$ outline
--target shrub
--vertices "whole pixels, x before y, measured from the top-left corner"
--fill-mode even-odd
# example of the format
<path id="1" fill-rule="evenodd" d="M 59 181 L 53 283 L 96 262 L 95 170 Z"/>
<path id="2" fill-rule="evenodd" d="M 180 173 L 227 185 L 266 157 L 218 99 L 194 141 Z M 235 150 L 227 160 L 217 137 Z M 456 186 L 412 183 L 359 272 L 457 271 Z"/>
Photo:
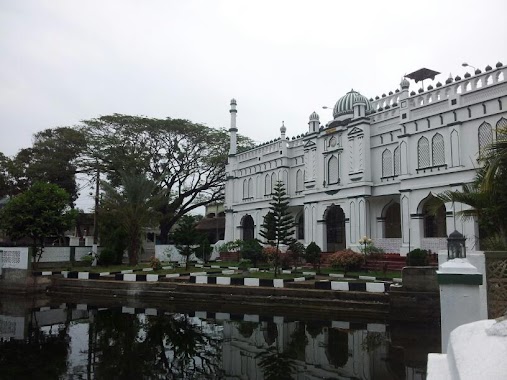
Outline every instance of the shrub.
<path id="1" fill-rule="evenodd" d="M 344 270 L 345 273 L 352 270 L 356 270 L 360 268 L 364 260 L 363 255 L 355 252 L 349 249 L 345 249 L 347 250 L 337 252 L 332 255 L 329 261 L 332 267 L 336 269 L 340 268 Z"/>
<path id="2" fill-rule="evenodd" d="M 299 266 L 303 257 L 304 257 L 305 253 L 305 248 L 303 244 L 300 242 L 296 241 L 292 243 L 291 243 L 288 248 L 288 253 L 293 262 L 295 266 Z"/>
<path id="3" fill-rule="evenodd" d="M 263 252 L 262 251 L 263 249 L 260 243 L 256 240 L 247 240 L 242 243 L 240 251 L 242 258 L 250 260 L 256 268 L 258 261 L 262 259 Z"/>
<path id="4" fill-rule="evenodd" d="M 321 248 L 314 242 L 311 242 L 307 247 L 305 253 L 305 260 L 313 265 L 313 267 L 320 271 L 321 252 Z"/>
<path id="5" fill-rule="evenodd" d="M 86 265 L 91 265 L 93 263 L 94 257 L 92 254 L 87 254 L 89 255 L 84 256 L 81 258 L 81 262 Z"/>
<path id="6" fill-rule="evenodd" d="M 162 265 L 159 259 L 154 256 L 150 258 L 150 267 L 155 270 L 159 270 L 162 269 Z"/>
<path id="7" fill-rule="evenodd" d="M 262 252 L 267 261 L 274 267 L 275 276 L 275 278 L 278 273 L 278 269 L 281 263 L 281 251 L 275 247 L 271 246 L 267 246 L 263 248 Z"/>
<path id="8" fill-rule="evenodd" d="M 114 251 L 110 248 L 104 247 L 101 251 L 99 255 L 98 262 L 99 265 L 104 266 L 108 266 L 114 264 L 116 260 L 116 256 Z"/>
<path id="9" fill-rule="evenodd" d="M 429 265 L 429 262 L 428 251 L 424 250 L 418 248 L 413 250 L 408 253 L 406 258 L 406 262 L 408 266 L 425 266 Z"/>
<path id="10" fill-rule="evenodd" d="M 251 260 L 247 259 L 241 259 L 238 266 L 240 270 L 246 270 L 250 268 L 251 264 Z"/>

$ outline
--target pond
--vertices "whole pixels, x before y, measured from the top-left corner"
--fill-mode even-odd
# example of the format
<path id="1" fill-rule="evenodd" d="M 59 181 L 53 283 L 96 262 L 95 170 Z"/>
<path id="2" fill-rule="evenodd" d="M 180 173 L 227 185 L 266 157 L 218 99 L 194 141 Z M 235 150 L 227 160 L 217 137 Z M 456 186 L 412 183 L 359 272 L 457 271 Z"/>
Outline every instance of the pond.
<path id="1" fill-rule="evenodd" d="M 106 307 L 102 305 L 67 303 L 39 303 L 31 301 L 28 308 L 12 299 L 0 299 L 0 379 L 254 379 L 390 379 L 424 379 L 427 353 L 439 351 L 439 326 L 388 324 L 377 321 L 342 320 L 338 317 L 326 320 L 316 317 L 297 318 L 280 315 L 215 312 L 203 310 L 177 312 L 177 305 L 170 308 L 138 308 L 131 306 L 118 306 Z"/>

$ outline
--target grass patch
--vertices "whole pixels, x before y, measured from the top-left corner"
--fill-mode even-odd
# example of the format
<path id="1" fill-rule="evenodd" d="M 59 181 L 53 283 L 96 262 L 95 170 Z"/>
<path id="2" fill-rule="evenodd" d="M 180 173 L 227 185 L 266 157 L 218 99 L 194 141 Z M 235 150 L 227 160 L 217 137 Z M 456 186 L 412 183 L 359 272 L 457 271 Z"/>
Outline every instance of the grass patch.
<path id="1" fill-rule="evenodd" d="M 401 277 L 401 271 L 389 271 L 385 272 L 379 271 L 351 271 L 347 272 L 347 276 L 366 276 L 386 278 L 397 278 Z M 327 275 L 333 273 L 342 274 L 345 272 L 343 271 L 332 268 L 321 268 L 320 274 Z"/>

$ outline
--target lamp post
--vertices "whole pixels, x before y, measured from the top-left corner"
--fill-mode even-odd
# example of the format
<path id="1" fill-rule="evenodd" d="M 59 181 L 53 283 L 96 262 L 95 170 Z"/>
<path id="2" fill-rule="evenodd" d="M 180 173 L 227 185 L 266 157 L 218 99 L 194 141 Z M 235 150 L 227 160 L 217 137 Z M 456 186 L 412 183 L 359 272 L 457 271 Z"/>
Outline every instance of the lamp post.
<path id="1" fill-rule="evenodd" d="M 461 64 L 463 65 L 461 66 L 466 67 L 470 67 L 474 69 L 475 70 L 477 70 L 477 68 L 473 66 L 468 64 L 468 63 L 465 62 Z"/>
<path id="2" fill-rule="evenodd" d="M 447 240 L 448 242 L 448 261 L 456 258 L 466 258 L 466 246 L 465 244 L 466 240 L 465 236 L 456 230 L 450 234 Z"/>

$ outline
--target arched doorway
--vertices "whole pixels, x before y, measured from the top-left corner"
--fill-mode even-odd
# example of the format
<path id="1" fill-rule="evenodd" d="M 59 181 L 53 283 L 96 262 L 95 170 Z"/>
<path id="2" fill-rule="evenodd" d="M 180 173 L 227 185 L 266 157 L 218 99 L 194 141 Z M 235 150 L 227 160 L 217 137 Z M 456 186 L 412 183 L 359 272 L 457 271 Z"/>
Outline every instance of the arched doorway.
<path id="1" fill-rule="evenodd" d="M 384 215 L 385 219 L 384 238 L 401 238 L 401 222 L 400 203 L 391 203 L 387 208 Z"/>
<path id="2" fill-rule="evenodd" d="M 242 219 L 241 228 L 242 226 L 242 240 L 250 240 L 254 239 L 254 221 L 251 215 L 245 215 Z"/>
<path id="3" fill-rule="evenodd" d="M 333 252 L 345 249 L 346 248 L 345 229 L 345 215 L 342 208 L 336 205 L 332 205 L 327 209 L 326 216 L 326 227 L 327 245 L 326 250 L 329 252 Z"/>
<path id="4" fill-rule="evenodd" d="M 444 203 L 438 199 L 432 196 L 430 196 L 426 201 L 424 205 L 422 210 L 424 226 L 424 238 L 438 238 L 447 237 L 446 218 L 446 209 Z"/>

